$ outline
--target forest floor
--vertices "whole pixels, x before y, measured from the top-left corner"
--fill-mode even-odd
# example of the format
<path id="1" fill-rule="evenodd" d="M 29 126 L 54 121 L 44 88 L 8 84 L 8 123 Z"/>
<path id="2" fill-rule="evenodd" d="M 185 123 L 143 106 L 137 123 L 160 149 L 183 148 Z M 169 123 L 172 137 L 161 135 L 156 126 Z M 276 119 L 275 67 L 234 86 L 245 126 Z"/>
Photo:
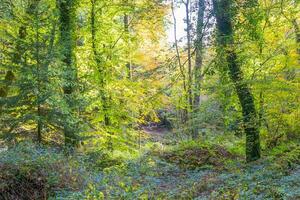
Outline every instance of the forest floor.
<path id="1" fill-rule="evenodd" d="M 274 150 L 273 155 L 267 155 L 262 159 L 256 162 L 250 164 L 246 164 L 243 157 L 239 155 L 234 156 L 224 148 L 218 145 L 220 144 L 201 145 L 190 142 L 174 146 L 170 145 L 170 138 L 172 135 L 168 129 L 155 126 L 143 129 L 148 136 L 150 141 L 160 144 L 156 146 L 161 150 L 153 150 L 149 157 L 151 160 L 156 156 L 157 165 L 163 165 L 156 170 L 162 169 L 161 175 L 157 177 L 156 184 L 152 191 L 155 191 L 152 197 L 154 198 L 158 196 L 162 199 L 300 199 L 300 150 L 298 145 L 284 149 L 279 148 Z M 215 148 L 215 152 L 210 151 Z"/>
<path id="2" fill-rule="evenodd" d="M 37 146 L 31 143 L 23 143 L 11 149 L 0 153 L 0 199 L 17 199 L 18 195 L 27 196 L 31 199 L 42 199 L 45 195 L 52 199 L 68 200 L 79 199 L 169 199 L 290 199 L 300 199 L 300 149 L 299 144 L 280 145 L 269 152 L 264 151 L 264 157 L 256 162 L 246 164 L 242 155 L 243 149 L 238 140 L 228 142 L 221 138 L 215 138 L 209 142 L 197 141 L 185 141 L 174 143 L 175 139 L 173 134 L 166 128 L 154 127 L 143 127 L 145 134 L 142 149 L 135 153 L 122 154 L 115 152 L 113 156 L 99 151 L 84 153 L 77 153 L 71 156 L 53 148 Z"/>
<path id="3" fill-rule="evenodd" d="M 154 142 L 158 142 L 163 144 L 167 142 L 168 140 L 169 139 L 165 137 L 169 134 L 170 134 L 170 130 L 167 129 L 167 128 L 155 125 L 151 125 L 153 126 L 146 126 L 142 127 L 143 132 L 146 134 L 146 138 L 151 141 Z"/>

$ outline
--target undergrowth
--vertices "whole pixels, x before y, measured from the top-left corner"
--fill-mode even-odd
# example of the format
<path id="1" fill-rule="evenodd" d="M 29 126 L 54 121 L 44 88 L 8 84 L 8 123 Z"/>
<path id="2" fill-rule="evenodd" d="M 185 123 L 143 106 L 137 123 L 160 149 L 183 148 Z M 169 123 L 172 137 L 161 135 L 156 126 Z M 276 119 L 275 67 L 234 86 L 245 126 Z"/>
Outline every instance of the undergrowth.
<path id="1" fill-rule="evenodd" d="M 0 199 L 44 199 L 77 200 L 86 199 L 90 200 L 109 199 L 227 199 L 300 199 L 300 173 L 299 144 L 291 143 L 276 147 L 268 151 L 264 151 L 264 159 L 250 164 L 245 163 L 239 153 L 242 148 L 238 146 L 234 148 L 224 139 L 223 144 L 211 142 L 187 141 L 174 145 L 155 148 L 155 145 L 140 153 L 130 157 L 127 153 L 98 151 L 86 153 L 76 153 L 71 157 L 58 150 L 41 146 L 37 146 L 31 143 L 22 143 L 0 154 Z"/>
<path id="2" fill-rule="evenodd" d="M 57 150 L 35 145 L 31 143 L 22 143 L 5 152 L 0 153 L 0 199 L 45 199 L 60 190 L 77 191 L 81 190 L 84 182 L 85 170 L 78 160 L 74 158 L 66 156 Z"/>
<path id="3" fill-rule="evenodd" d="M 173 163 L 179 166 L 184 169 L 188 169 L 191 170 L 200 168 L 202 169 L 206 168 L 223 169 L 225 168 L 227 163 L 232 163 L 232 161 L 238 159 L 238 155 L 230 152 L 223 146 L 207 142 L 205 143 L 198 141 L 188 141 L 180 143 L 179 145 L 170 148 L 165 152 L 154 151 L 154 155 L 157 155 L 168 162 Z"/>

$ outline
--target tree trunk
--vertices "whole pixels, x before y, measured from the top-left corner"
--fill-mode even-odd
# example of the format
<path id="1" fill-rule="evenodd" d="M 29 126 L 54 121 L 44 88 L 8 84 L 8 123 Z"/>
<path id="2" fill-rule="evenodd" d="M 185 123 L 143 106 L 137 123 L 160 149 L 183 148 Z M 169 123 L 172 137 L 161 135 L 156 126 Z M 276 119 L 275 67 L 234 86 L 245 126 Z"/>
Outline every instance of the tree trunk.
<path id="1" fill-rule="evenodd" d="M 188 68 L 188 84 L 187 86 L 189 111 L 191 112 L 191 111 L 193 107 L 192 87 L 193 82 L 192 79 L 192 63 L 191 46 L 191 30 L 190 15 L 190 0 L 187 0 L 185 4 L 186 10 L 186 22 L 187 44 Z"/>
<path id="2" fill-rule="evenodd" d="M 105 66 L 101 61 L 97 46 L 96 24 L 96 11 L 95 13 L 96 7 L 96 1 L 98 0 L 91 0 L 91 28 L 92 42 L 92 46 L 93 54 L 97 69 L 100 74 L 100 92 L 103 109 L 104 119 L 104 126 L 110 126 L 111 122 L 110 123 L 110 118 L 108 113 L 109 111 L 109 98 L 106 96 L 107 94 L 105 87 L 106 87 L 106 82 L 107 70 Z M 108 147 L 109 150 L 113 150 L 112 138 L 110 137 L 109 136 Z"/>
<path id="3" fill-rule="evenodd" d="M 42 126 L 43 128 L 41 109 L 41 94 L 42 90 L 41 82 L 42 80 L 41 73 L 40 50 L 40 43 L 39 39 L 40 35 L 39 30 L 40 29 L 38 15 L 38 9 L 36 6 L 35 13 L 35 20 L 36 24 L 35 30 L 36 34 L 35 49 L 36 69 L 37 75 L 37 91 L 38 89 L 37 96 L 37 136 L 37 140 L 40 144 L 42 141 Z M 37 1 L 37 5 L 38 7 L 38 3 Z"/>
<path id="4" fill-rule="evenodd" d="M 128 47 L 129 47 L 129 16 L 126 12 L 123 19 L 124 23 L 124 31 L 126 35 L 126 40 Z M 131 59 L 130 52 L 130 48 L 128 48 L 127 53 L 127 57 L 128 55 L 129 60 L 126 64 L 127 69 L 128 73 L 128 78 L 131 79 L 133 78 L 132 67 L 130 57 Z M 124 4 L 126 5 L 124 6 L 128 6 L 128 0 L 125 0 Z"/>
<path id="5" fill-rule="evenodd" d="M 198 110 L 198 108 L 200 105 L 200 99 L 201 91 L 200 93 L 201 88 L 202 74 L 203 52 L 203 44 L 204 26 L 204 22 L 205 4 L 205 0 L 199 0 L 197 24 L 197 29 L 196 31 L 197 37 L 195 46 L 196 50 L 195 70 L 195 85 L 194 104 L 194 110 Z"/>
<path id="6" fill-rule="evenodd" d="M 232 19 L 231 0 L 213 0 L 214 9 L 217 23 L 218 37 L 218 43 L 224 52 L 227 62 L 229 75 L 234 84 L 242 109 L 243 115 L 244 128 L 246 135 L 246 156 L 247 162 L 255 161 L 260 158 L 260 144 L 259 129 L 257 119 L 257 115 L 256 111 L 253 97 L 248 86 L 244 81 L 242 72 L 239 64 L 237 59 L 237 55 L 234 48 L 234 39 L 233 34 Z"/>
<path id="7" fill-rule="evenodd" d="M 294 19 L 292 20 L 292 24 L 293 24 L 296 36 L 297 51 L 298 57 L 298 64 L 300 64 L 300 29 L 296 19 Z"/>
<path id="8" fill-rule="evenodd" d="M 76 7 L 75 9 L 76 0 L 57 0 L 57 4 L 59 9 L 60 19 L 60 37 L 61 53 L 63 58 L 62 60 L 64 64 L 63 73 L 64 84 L 63 89 L 66 102 L 70 110 L 69 116 L 74 117 L 76 112 L 75 105 L 74 106 L 75 93 L 77 86 L 77 71 L 76 66 L 75 55 L 74 51 L 76 44 L 75 32 L 76 28 Z M 74 146 L 77 142 L 76 131 L 76 127 L 70 122 L 65 122 L 64 127 L 65 144 L 68 146 Z"/>
<path id="9" fill-rule="evenodd" d="M 173 25 L 174 33 L 174 39 L 175 39 L 174 43 L 176 51 L 176 55 L 178 64 L 183 81 L 184 100 L 186 101 L 184 107 L 184 108 L 179 111 L 180 113 L 179 118 L 182 124 L 185 124 L 188 120 L 188 107 L 186 104 L 186 102 L 188 102 L 187 88 L 185 71 L 184 68 L 184 64 L 182 64 L 181 57 L 178 45 L 177 32 L 177 20 L 175 15 L 174 6 L 174 0 L 173 0 L 171 8 L 172 8 L 172 12 L 174 27 Z"/>
<path id="10" fill-rule="evenodd" d="M 205 0 L 199 0 L 198 5 L 198 11 L 197 24 L 196 33 L 197 37 L 195 43 L 196 61 L 195 59 L 194 77 L 195 85 L 194 90 L 193 111 L 194 115 L 193 116 L 194 119 L 196 119 L 196 114 L 198 113 L 200 104 L 201 86 L 202 78 L 202 74 L 203 54 L 203 45 L 204 25 L 205 4 Z M 199 130 L 199 126 L 195 123 L 194 122 L 193 135 L 196 138 L 198 135 Z"/>

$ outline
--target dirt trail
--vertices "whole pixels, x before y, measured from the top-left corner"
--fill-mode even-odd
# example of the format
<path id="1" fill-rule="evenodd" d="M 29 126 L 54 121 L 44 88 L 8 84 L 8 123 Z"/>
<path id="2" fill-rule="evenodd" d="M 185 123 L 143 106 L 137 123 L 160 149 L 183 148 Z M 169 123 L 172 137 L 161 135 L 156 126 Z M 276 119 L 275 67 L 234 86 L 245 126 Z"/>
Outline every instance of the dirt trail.
<path id="1" fill-rule="evenodd" d="M 145 134 L 149 136 L 149 139 L 153 141 L 154 142 L 156 142 L 165 143 L 166 137 L 166 135 L 171 131 L 164 127 L 154 126 L 145 126 L 141 129 L 145 132 Z"/>

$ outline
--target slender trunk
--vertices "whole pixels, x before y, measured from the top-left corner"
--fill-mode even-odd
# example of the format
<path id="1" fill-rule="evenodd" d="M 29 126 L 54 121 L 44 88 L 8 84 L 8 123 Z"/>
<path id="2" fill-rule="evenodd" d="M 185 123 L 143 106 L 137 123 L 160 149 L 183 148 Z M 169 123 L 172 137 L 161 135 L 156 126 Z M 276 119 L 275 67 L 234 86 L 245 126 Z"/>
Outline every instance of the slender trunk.
<path id="1" fill-rule="evenodd" d="M 297 51 L 298 57 L 298 64 L 300 64 L 300 29 L 296 19 L 294 19 L 292 20 L 292 24 L 293 24 L 296 36 Z"/>
<path id="2" fill-rule="evenodd" d="M 174 24 L 174 28 L 173 26 L 174 32 L 174 37 L 175 41 L 174 41 L 176 52 L 177 61 L 179 66 L 180 71 L 183 81 L 184 98 L 185 98 L 188 103 L 187 93 L 186 78 L 184 67 L 184 66 L 181 61 L 181 58 L 178 45 L 177 32 L 177 21 L 174 10 L 174 2 L 172 2 L 172 13 Z M 182 115 L 180 115 L 180 119 L 183 124 L 187 122 L 188 118 L 188 108 L 185 106 L 186 107 L 179 112 L 182 112 Z"/>
<path id="3" fill-rule="evenodd" d="M 129 59 L 129 60 L 126 65 L 128 73 L 128 78 L 131 79 L 133 78 L 131 61 L 130 58 L 131 58 L 130 54 L 129 41 L 129 15 L 125 13 L 123 20 L 124 24 L 124 31 L 126 35 L 126 40 L 128 47 L 127 54 L 129 55 L 127 55 Z M 128 0 L 125 1 L 125 6 L 129 5 L 128 4 Z"/>
<path id="4" fill-rule="evenodd" d="M 194 90 L 193 111 L 193 122 L 196 118 L 196 114 L 198 113 L 200 104 L 201 86 L 202 78 L 202 74 L 203 54 L 203 44 L 204 24 L 205 4 L 205 0 L 199 0 L 198 5 L 198 10 L 197 25 L 196 32 L 197 36 L 195 44 L 195 49 L 196 55 L 194 73 L 194 79 L 195 83 Z M 193 136 L 195 139 L 198 135 L 199 129 L 198 131 L 199 127 L 194 121 Z"/>
<path id="5" fill-rule="evenodd" d="M 220 46 L 223 50 L 225 54 L 227 62 L 229 75 L 234 84 L 240 103 L 242 108 L 243 114 L 244 129 L 246 134 L 246 156 L 247 162 L 255 161 L 260 158 L 260 146 L 259 129 L 257 121 L 257 115 L 254 103 L 253 97 L 248 86 L 244 81 L 242 72 L 240 66 L 238 62 L 237 55 L 234 49 L 234 42 L 232 20 L 231 0 L 213 0 L 214 9 L 216 17 L 218 34 L 218 42 Z"/>
<path id="6" fill-rule="evenodd" d="M 77 86 L 77 73 L 74 50 L 76 45 L 75 34 L 75 30 L 76 22 L 75 24 L 76 16 L 76 10 L 75 8 L 76 0 L 57 0 L 57 4 L 59 9 L 60 19 L 60 38 L 61 52 L 63 59 L 64 66 L 63 73 L 64 85 L 63 89 L 66 102 L 70 110 L 69 114 L 74 118 L 76 111 L 74 103 L 75 97 L 75 93 Z M 78 141 L 76 134 L 76 126 L 69 122 L 65 122 L 64 126 L 64 130 L 65 142 L 66 146 L 74 146 Z"/>
<path id="7" fill-rule="evenodd" d="M 264 98 L 263 91 L 260 91 L 259 100 L 259 114 L 258 112 L 259 120 L 259 126 L 261 127 L 263 123 L 264 113 Z"/>
<path id="8" fill-rule="evenodd" d="M 105 64 L 102 63 L 100 57 L 97 46 L 96 25 L 96 15 L 95 11 L 96 3 L 97 0 L 91 0 L 91 27 L 92 43 L 92 47 L 94 59 L 95 60 L 97 69 L 100 74 L 100 92 L 103 109 L 104 117 L 104 125 L 105 127 L 110 126 L 111 122 L 110 123 L 109 113 L 108 115 L 109 109 L 108 98 L 106 95 L 107 93 L 105 87 L 106 87 L 106 83 L 107 69 L 105 68 Z M 109 150 L 113 150 L 112 138 L 113 137 L 109 136 L 108 143 L 108 148 Z"/>
<path id="9" fill-rule="evenodd" d="M 190 7 L 189 9 L 190 4 L 190 0 L 187 0 L 185 4 L 186 10 L 186 22 L 187 44 L 188 68 L 188 89 L 187 87 L 188 93 L 188 100 L 189 110 L 191 111 L 193 106 L 192 91 L 192 83 L 193 85 L 192 78 L 192 63 L 191 46 L 191 31 L 190 14 Z"/>
<path id="10" fill-rule="evenodd" d="M 40 58 L 40 54 L 39 31 L 39 27 L 38 10 L 37 8 L 35 12 L 36 30 L 36 42 L 35 46 L 36 52 L 35 54 L 37 75 L 37 113 L 37 140 L 40 144 L 42 141 L 42 123 L 41 104 L 41 81 Z"/>
<path id="11" fill-rule="evenodd" d="M 196 31 L 197 37 L 195 46 L 196 50 L 195 70 L 195 85 L 194 104 L 194 110 L 198 110 L 200 103 L 201 88 L 202 74 L 203 52 L 203 44 L 204 24 L 205 4 L 205 0 L 199 0 L 199 6 L 197 22 L 197 29 Z"/>

